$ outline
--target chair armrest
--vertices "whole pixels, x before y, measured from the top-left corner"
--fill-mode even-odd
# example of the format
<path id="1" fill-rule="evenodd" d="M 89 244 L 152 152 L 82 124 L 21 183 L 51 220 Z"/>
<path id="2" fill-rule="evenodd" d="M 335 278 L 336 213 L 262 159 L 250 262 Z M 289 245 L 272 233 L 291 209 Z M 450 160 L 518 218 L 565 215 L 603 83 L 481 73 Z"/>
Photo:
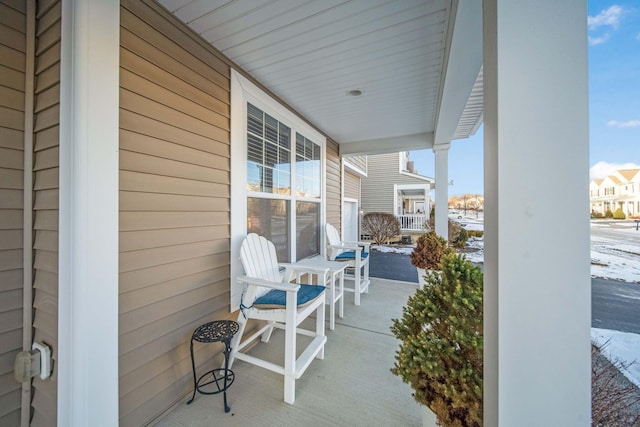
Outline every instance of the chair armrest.
<path id="1" fill-rule="evenodd" d="M 346 245 L 360 246 L 364 246 L 366 251 L 369 251 L 370 245 L 371 247 L 371 242 L 365 242 L 359 241 L 357 242 L 342 242 Z"/>
<path id="2" fill-rule="evenodd" d="M 297 292 L 301 285 L 296 284 L 279 282 L 275 282 L 257 278 L 246 276 L 239 276 L 237 279 L 238 282 L 275 289 L 290 292 Z"/>
<path id="3" fill-rule="evenodd" d="M 358 245 L 356 244 L 350 244 L 352 245 L 346 244 L 342 244 L 340 245 L 329 245 L 330 248 L 338 249 L 353 250 L 357 250 L 362 248 Z"/>
<path id="4" fill-rule="evenodd" d="M 279 265 L 284 267 L 288 270 L 292 272 L 299 272 L 313 274 L 323 274 L 329 271 L 329 267 L 316 267 L 312 266 L 302 265 L 287 263 L 280 263 Z"/>

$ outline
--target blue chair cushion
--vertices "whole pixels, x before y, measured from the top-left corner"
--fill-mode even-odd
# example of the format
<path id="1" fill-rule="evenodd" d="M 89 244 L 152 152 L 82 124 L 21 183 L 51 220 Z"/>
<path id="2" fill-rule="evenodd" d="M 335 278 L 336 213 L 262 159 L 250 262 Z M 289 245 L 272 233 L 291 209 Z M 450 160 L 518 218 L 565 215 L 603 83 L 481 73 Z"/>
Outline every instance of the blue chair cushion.
<path id="1" fill-rule="evenodd" d="M 346 251 L 348 252 L 343 252 L 336 256 L 335 260 L 355 260 L 355 251 Z M 362 251 L 364 252 L 361 252 L 361 259 L 366 259 L 370 253 Z"/>
<path id="2" fill-rule="evenodd" d="M 253 306 L 257 308 L 284 308 L 286 305 L 286 291 L 274 289 L 255 300 Z M 297 294 L 297 306 L 304 306 L 316 298 L 325 290 L 324 286 L 301 284 Z"/>

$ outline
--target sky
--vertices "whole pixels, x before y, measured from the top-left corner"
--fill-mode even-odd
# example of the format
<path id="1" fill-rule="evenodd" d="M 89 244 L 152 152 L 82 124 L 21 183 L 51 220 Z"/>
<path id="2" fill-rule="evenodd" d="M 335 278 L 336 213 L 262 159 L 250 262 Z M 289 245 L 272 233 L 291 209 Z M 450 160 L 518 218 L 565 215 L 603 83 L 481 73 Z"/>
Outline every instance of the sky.
<path id="1" fill-rule="evenodd" d="M 611 1 L 588 0 L 589 70 L 590 152 L 590 179 L 603 178 L 617 169 L 640 168 L 640 100 L 640 0 Z M 475 135 L 467 139 L 453 141 L 449 153 L 449 167 L 450 195 L 469 193 L 483 194 L 483 127 L 481 126 Z M 434 156 L 432 150 L 420 150 L 409 153 L 419 174 L 434 177 Z"/>

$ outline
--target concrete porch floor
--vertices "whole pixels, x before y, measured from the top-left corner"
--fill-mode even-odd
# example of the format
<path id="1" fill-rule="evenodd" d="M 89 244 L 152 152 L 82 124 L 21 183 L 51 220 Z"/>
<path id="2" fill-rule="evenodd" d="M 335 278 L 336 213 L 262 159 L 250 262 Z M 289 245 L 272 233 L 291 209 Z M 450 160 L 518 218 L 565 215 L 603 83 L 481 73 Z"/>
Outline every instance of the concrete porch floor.
<path id="1" fill-rule="evenodd" d="M 230 426 L 268 426 L 272 425 L 297 426 L 400 426 L 421 425 L 420 406 L 412 399 L 410 387 L 390 372 L 399 343 L 390 331 L 391 319 L 400 317 L 407 298 L 415 292 L 417 284 L 372 278 L 369 294 L 362 295 L 362 306 L 354 306 L 354 293 L 345 293 L 344 318 L 336 317 L 335 331 L 328 330 L 328 305 L 326 309 L 328 339 L 323 360 L 314 360 L 301 378 L 296 381 L 296 400 L 294 406 L 283 402 L 283 376 L 241 361 L 235 362 L 233 368 L 236 378 L 228 393 L 229 413 L 224 412 L 222 395 L 206 395 L 198 394 L 191 405 L 186 405 L 186 399 L 155 425 L 163 427 Z M 284 332 L 276 329 L 269 343 L 260 343 L 249 352 L 280 363 L 284 342 Z M 305 338 L 299 335 L 299 341 Z"/>

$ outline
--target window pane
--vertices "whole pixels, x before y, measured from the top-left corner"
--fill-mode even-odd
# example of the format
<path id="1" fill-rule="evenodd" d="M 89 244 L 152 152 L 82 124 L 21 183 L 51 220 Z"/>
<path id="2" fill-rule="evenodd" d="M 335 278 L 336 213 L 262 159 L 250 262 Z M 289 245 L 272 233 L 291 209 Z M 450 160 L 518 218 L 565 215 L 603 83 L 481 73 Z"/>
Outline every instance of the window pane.
<path id="1" fill-rule="evenodd" d="M 291 194 L 290 159 L 291 155 L 290 148 L 291 129 L 251 104 L 248 104 L 247 133 L 247 190 L 269 193 Z"/>
<path id="2" fill-rule="evenodd" d="M 276 200 L 257 198 L 247 198 L 247 233 L 256 233 L 270 240 L 275 246 L 278 259 L 279 262 L 290 262 L 290 248 L 289 225 L 289 201 L 283 200 Z"/>
<path id="3" fill-rule="evenodd" d="M 320 198 L 321 167 L 320 162 L 320 147 L 297 132 L 296 137 L 296 194 L 301 197 L 310 198 Z"/>
<path id="4" fill-rule="evenodd" d="M 312 202 L 298 202 L 296 205 L 296 253 L 297 261 L 320 253 L 320 237 L 319 233 L 320 227 L 320 204 Z"/>

